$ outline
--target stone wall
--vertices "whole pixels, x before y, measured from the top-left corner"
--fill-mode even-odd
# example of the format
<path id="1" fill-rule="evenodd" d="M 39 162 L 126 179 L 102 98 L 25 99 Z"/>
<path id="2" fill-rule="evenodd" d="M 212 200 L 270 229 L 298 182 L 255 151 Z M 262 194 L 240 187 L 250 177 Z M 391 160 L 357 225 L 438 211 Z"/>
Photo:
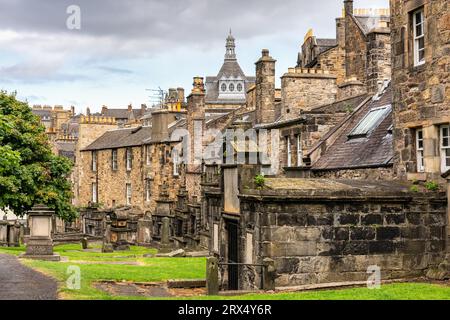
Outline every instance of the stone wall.
<path id="1" fill-rule="evenodd" d="M 92 183 L 98 183 L 98 202 L 105 208 L 111 208 L 115 207 L 126 206 L 126 183 L 131 184 L 132 190 L 132 199 L 131 206 L 141 209 L 143 214 L 149 212 L 154 213 L 156 206 L 156 200 L 158 200 L 162 185 L 165 183 L 169 185 L 169 198 L 175 200 L 183 178 L 183 171 L 180 172 L 180 176 L 173 176 L 173 163 L 171 157 L 172 153 L 171 151 L 175 144 L 157 143 L 149 146 L 150 158 L 150 164 L 146 163 L 145 146 L 132 147 L 132 171 L 126 171 L 126 148 L 121 148 L 117 149 L 118 157 L 118 163 L 117 170 L 112 170 L 112 149 L 97 151 L 97 172 L 92 171 L 91 165 L 92 157 L 92 152 L 81 152 L 80 161 L 83 174 L 80 189 L 79 202 L 81 206 L 87 206 L 92 199 Z M 145 185 L 147 178 L 150 182 L 150 201 L 146 201 Z"/>
<path id="2" fill-rule="evenodd" d="M 356 20 L 352 15 L 346 14 L 345 24 L 346 28 L 345 32 L 346 52 L 345 62 L 346 72 L 346 77 L 356 77 L 360 82 L 366 83 L 367 57 L 367 50 L 366 39 L 364 34 L 357 24 L 355 20 Z"/>
<path id="3" fill-rule="evenodd" d="M 109 121 L 104 121 L 101 123 L 96 120 L 102 119 L 99 117 L 84 117 L 79 125 L 79 135 L 75 149 L 75 163 L 71 177 L 74 188 L 74 205 L 79 206 L 86 203 L 83 193 L 81 189 L 84 184 L 84 178 L 86 167 L 86 163 L 83 163 L 83 159 L 80 151 L 87 147 L 106 132 L 117 128 L 117 124 L 114 119 L 109 119 Z"/>
<path id="4" fill-rule="evenodd" d="M 302 111 L 308 111 L 315 107 L 335 102 L 337 93 L 336 76 L 327 71 L 315 69 L 290 68 L 288 73 L 282 76 L 282 115 L 287 119 L 299 117 Z"/>
<path id="5" fill-rule="evenodd" d="M 384 168 L 369 168 L 363 169 L 341 170 L 313 171 L 310 177 L 319 178 L 341 179 L 364 180 L 392 180 L 396 179 L 396 176 L 392 166 Z"/>
<path id="6" fill-rule="evenodd" d="M 417 170 L 418 172 L 415 145 L 415 133 L 417 128 L 424 128 L 424 153 L 425 171 L 423 179 L 439 179 L 441 173 L 439 139 L 439 124 L 450 123 L 450 88 L 448 79 L 450 75 L 450 22 L 450 13 L 448 1 L 444 0 L 420 0 L 410 1 L 391 0 L 390 4 L 391 8 L 392 50 L 394 101 L 394 134 L 396 171 L 401 178 L 418 179 Z M 411 12 L 419 8 L 424 8 L 425 20 L 425 63 L 419 66 L 414 66 L 413 57 L 413 46 L 411 28 Z"/>
<path id="7" fill-rule="evenodd" d="M 297 198 L 291 193 L 279 191 L 276 196 L 246 195 L 241 196 L 240 245 L 242 260 L 248 254 L 245 237 L 250 232 L 253 236 L 253 263 L 261 263 L 263 259 L 268 257 L 275 260 L 277 275 L 276 286 L 287 286 L 346 281 L 367 281 L 367 270 L 369 266 L 380 266 L 382 279 L 400 279 L 423 276 L 427 269 L 440 263 L 445 251 L 446 200 L 443 194 L 404 196 L 367 197 L 363 198 L 357 197 L 341 196 L 339 200 L 329 197 L 313 200 L 314 196 Z M 240 274 L 242 288 L 251 288 L 254 281 L 258 281 L 260 274 L 256 271 L 250 277 L 247 272 Z"/>
<path id="8" fill-rule="evenodd" d="M 338 46 L 324 52 L 320 55 L 319 55 L 317 59 L 318 63 L 318 67 L 323 70 L 328 70 L 332 74 L 337 76 L 336 81 L 338 85 L 342 84 L 346 77 L 345 66 L 345 52 L 343 48 Z"/>

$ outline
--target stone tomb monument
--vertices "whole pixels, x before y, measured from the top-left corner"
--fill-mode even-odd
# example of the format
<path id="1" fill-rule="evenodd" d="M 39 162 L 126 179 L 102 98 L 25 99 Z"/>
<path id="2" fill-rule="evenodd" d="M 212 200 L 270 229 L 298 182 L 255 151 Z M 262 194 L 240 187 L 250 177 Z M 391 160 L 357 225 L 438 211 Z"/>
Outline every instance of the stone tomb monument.
<path id="1" fill-rule="evenodd" d="M 52 217 L 54 212 L 47 207 L 39 205 L 32 208 L 32 209 L 28 214 L 28 218 L 30 229 L 30 236 L 26 245 L 26 253 L 20 256 L 21 258 L 52 261 L 60 261 L 60 255 L 53 253 L 53 241 L 51 237 L 52 231 Z"/>

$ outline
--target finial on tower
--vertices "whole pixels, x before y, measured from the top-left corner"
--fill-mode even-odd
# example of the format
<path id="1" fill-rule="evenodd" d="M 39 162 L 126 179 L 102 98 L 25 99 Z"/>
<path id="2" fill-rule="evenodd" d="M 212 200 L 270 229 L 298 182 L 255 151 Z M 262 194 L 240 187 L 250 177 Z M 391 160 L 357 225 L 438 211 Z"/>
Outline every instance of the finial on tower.
<path id="1" fill-rule="evenodd" d="M 236 59 L 235 48 L 235 38 L 233 37 L 231 28 L 230 27 L 230 32 L 226 40 L 226 49 L 225 60 L 234 60 Z"/>

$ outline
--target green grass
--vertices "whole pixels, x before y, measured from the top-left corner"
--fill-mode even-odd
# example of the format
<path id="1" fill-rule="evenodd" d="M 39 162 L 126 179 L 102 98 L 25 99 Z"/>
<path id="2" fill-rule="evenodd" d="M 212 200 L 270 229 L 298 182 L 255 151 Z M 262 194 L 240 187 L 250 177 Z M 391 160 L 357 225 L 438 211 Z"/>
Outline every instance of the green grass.
<path id="1" fill-rule="evenodd" d="M 93 288 L 93 282 L 105 280 L 137 282 L 160 282 L 173 279 L 204 279 L 206 270 L 206 258 L 144 258 L 143 254 L 155 254 L 157 250 L 132 246 L 129 251 L 109 253 L 91 252 L 83 251 L 80 244 L 65 245 L 55 246 L 54 251 L 70 260 L 66 262 L 51 262 L 31 260 L 21 260 L 26 265 L 53 277 L 59 281 L 60 295 L 66 299 L 128 299 L 132 297 L 114 297 L 100 290 Z M 68 290 L 65 282 L 70 275 L 67 271 L 69 266 L 79 266 L 81 273 L 81 290 Z M 18 255 L 26 250 L 23 246 L 19 248 L 0 248 L 0 253 Z M 100 245 L 93 244 L 91 248 L 99 248 Z M 128 264 L 113 264 L 115 263 L 130 263 Z"/>
<path id="2" fill-rule="evenodd" d="M 154 254 L 157 250 L 131 246 L 130 251 L 104 254 L 96 252 L 83 252 L 80 245 L 63 245 L 55 247 L 55 251 L 68 258 L 70 262 L 49 262 L 29 260 L 22 260 L 24 264 L 51 276 L 58 280 L 60 285 L 60 297 L 67 299 L 107 300 L 112 299 L 122 300 L 127 299 L 147 299 L 143 297 L 112 296 L 105 292 L 96 289 L 92 286 L 93 282 L 105 280 L 137 282 L 161 282 L 171 279 L 198 279 L 205 278 L 205 258 L 143 258 L 143 254 Z M 293 293 L 263 294 L 252 294 L 233 297 L 201 297 L 181 298 L 187 300 L 288 300 L 450 300 L 450 286 L 425 283 L 398 283 L 385 285 L 379 290 L 370 290 L 366 288 L 355 288 L 335 290 L 323 290 Z M 79 266 L 81 271 L 81 290 L 68 290 L 65 283 L 68 277 L 67 268 L 72 265 Z M 0 248 L 0 253 L 5 253 L 17 255 L 24 251 L 24 247 L 19 248 Z M 138 265 L 130 265 L 116 264 L 122 262 Z"/>

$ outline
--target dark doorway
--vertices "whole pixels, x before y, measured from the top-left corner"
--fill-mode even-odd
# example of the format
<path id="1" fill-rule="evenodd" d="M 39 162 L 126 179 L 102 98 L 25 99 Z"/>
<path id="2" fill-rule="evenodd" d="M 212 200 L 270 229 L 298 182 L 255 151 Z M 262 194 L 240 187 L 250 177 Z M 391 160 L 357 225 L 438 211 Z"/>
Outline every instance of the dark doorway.
<path id="1" fill-rule="evenodd" d="M 230 221 L 227 223 L 228 237 L 228 263 L 239 263 L 238 242 L 239 242 L 238 233 L 238 226 L 237 222 Z M 239 272 L 238 265 L 228 265 L 228 290 L 239 290 L 239 282 L 238 280 L 239 276 Z"/>

